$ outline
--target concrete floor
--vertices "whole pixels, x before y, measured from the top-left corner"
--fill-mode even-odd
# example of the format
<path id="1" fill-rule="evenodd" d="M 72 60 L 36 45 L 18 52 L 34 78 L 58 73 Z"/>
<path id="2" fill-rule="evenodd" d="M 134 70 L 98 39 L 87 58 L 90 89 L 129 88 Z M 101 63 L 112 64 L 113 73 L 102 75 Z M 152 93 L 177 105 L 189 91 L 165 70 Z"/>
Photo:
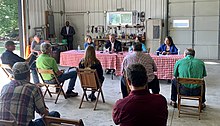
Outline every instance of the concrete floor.
<path id="1" fill-rule="evenodd" d="M 80 83 L 78 78 L 76 84 L 75 91 L 79 92 L 79 96 L 77 97 L 65 99 L 62 95 L 59 98 L 57 104 L 54 104 L 55 98 L 55 94 L 51 99 L 47 94 L 45 100 L 45 101 L 50 110 L 55 110 L 60 112 L 63 118 L 74 119 L 82 119 L 85 125 L 86 126 L 116 126 L 112 120 L 112 115 L 111 117 L 112 109 L 113 105 L 117 99 L 121 98 L 120 85 L 119 81 L 119 77 L 114 77 L 114 80 L 111 80 L 111 75 L 105 75 L 105 79 L 103 87 L 104 96 L 107 103 L 102 103 L 101 96 L 97 106 L 97 110 L 93 111 L 94 102 L 83 102 L 82 108 L 79 110 L 79 105 L 81 98 L 82 94 L 82 90 L 80 87 Z M 168 104 L 169 115 L 167 123 L 167 126 L 187 126 L 185 125 L 192 126 L 220 126 L 220 102 L 219 98 L 220 96 L 220 92 L 218 92 L 220 88 L 219 82 L 220 82 L 219 72 L 220 70 L 220 61 L 209 61 L 211 60 L 205 62 L 208 76 L 205 78 L 206 82 L 206 104 L 207 106 L 201 115 L 201 120 L 198 120 L 198 117 L 192 116 L 182 116 L 178 119 L 178 110 L 174 108 Z M 162 79 L 160 82 L 161 89 L 160 93 L 166 97 L 169 104 L 170 98 L 171 85 Z M 0 81 L 0 85 L 5 84 L 6 80 L 1 78 Z M 68 84 L 66 81 L 65 86 L 65 91 Z M 36 118 L 39 117 L 36 113 Z"/>

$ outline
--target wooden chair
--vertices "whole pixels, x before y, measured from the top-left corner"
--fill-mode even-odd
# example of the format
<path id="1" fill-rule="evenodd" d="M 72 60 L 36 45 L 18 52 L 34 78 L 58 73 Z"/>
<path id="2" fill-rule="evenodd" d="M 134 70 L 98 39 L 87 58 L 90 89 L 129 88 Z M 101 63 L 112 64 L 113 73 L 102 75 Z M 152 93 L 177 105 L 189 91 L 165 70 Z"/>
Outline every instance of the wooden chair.
<path id="1" fill-rule="evenodd" d="M 12 120 L 11 121 L 7 120 L 1 120 L 0 118 L 0 126 L 17 126 L 16 122 Z"/>
<path id="2" fill-rule="evenodd" d="M 97 74 L 96 70 L 90 69 L 77 69 L 77 73 L 79 77 L 81 84 L 81 86 L 83 90 L 83 94 L 80 104 L 79 108 L 81 108 L 82 103 L 84 99 L 85 96 L 87 101 L 88 101 L 88 100 L 87 96 L 86 91 L 94 91 L 94 90 L 98 92 L 97 98 L 95 104 L 94 110 L 96 109 L 97 103 L 99 98 L 100 92 L 102 97 L 103 103 L 105 103 L 104 96 L 102 90 L 102 85 L 100 81 L 99 80 L 98 74 Z"/>
<path id="3" fill-rule="evenodd" d="M 179 115 L 178 115 L 180 118 L 180 114 L 195 115 L 199 116 L 199 121 L 200 119 L 200 115 L 202 108 L 202 97 L 203 93 L 204 85 L 205 84 L 204 79 L 192 78 L 177 78 L 177 85 L 178 101 L 178 105 Z M 200 95 L 196 96 L 190 96 L 184 95 L 179 92 L 181 92 L 181 88 L 179 87 L 183 84 L 197 84 L 201 86 L 201 88 Z M 197 100 L 199 102 L 198 106 L 189 105 L 181 104 L 181 100 L 183 99 L 190 100 Z M 189 107 L 198 108 L 198 113 L 192 113 L 187 111 L 181 110 L 181 107 Z"/>
<path id="4" fill-rule="evenodd" d="M 82 120 L 81 119 L 77 120 L 73 120 L 60 118 L 47 116 L 44 116 L 43 119 L 46 124 L 46 126 L 71 126 L 71 124 L 74 126 L 84 126 L 84 124 Z"/>
<path id="5" fill-rule="evenodd" d="M 0 66 L 3 71 L 7 77 L 8 78 L 11 80 L 13 79 L 13 77 L 12 73 L 13 75 L 12 68 L 9 64 L 0 64 Z"/>
<path id="6" fill-rule="evenodd" d="M 45 70 L 41 69 L 37 69 L 37 70 L 39 74 L 41 79 L 42 79 L 43 83 L 42 85 L 46 87 L 46 91 L 45 91 L 43 96 L 45 96 L 47 92 L 48 92 L 48 93 L 50 96 L 51 97 L 53 96 L 51 95 L 52 93 L 57 94 L 57 95 L 55 102 L 56 105 L 58 98 L 61 93 L 63 94 L 65 99 L 67 98 L 64 92 L 63 88 L 64 82 L 59 82 L 59 81 L 56 76 L 55 72 L 51 69 Z M 43 78 L 42 74 L 50 74 L 55 77 L 54 78 L 55 83 L 51 84 L 50 83 L 46 83 L 44 79 Z M 58 93 L 56 92 L 51 92 L 49 89 L 49 87 L 56 87 L 54 88 L 59 89 Z"/>

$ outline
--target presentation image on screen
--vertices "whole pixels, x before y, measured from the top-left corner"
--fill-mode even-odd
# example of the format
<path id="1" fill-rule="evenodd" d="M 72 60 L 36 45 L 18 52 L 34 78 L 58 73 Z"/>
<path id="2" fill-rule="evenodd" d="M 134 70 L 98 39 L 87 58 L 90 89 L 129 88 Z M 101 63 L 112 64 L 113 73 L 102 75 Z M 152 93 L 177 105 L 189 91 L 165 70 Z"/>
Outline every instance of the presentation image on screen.
<path id="1" fill-rule="evenodd" d="M 107 25 L 132 25 L 132 12 L 107 12 Z"/>
<path id="2" fill-rule="evenodd" d="M 132 14 L 121 14 L 121 23 L 124 24 L 131 24 L 132 22 Z"/>
<path id="3" fill-rule="evenodd" d="M 120 23 L 120 19 L 121 17 L 120 16 L 122 15 L 115 13 L 113 13 L 109 15 L 109 24 L 112 25 L 119 25 Z"/>

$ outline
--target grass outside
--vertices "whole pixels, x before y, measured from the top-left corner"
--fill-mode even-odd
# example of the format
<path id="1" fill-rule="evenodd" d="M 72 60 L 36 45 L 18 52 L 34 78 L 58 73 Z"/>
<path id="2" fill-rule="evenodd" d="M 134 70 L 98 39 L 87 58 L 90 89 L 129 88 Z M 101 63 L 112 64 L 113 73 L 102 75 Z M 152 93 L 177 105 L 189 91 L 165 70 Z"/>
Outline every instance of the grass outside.
<path id="1" fill-rule="evenodd" d="M 20 55 L 20 46 L 19 41 L 14 41 L 16 44 L 17 42 L 16 49 L 14 52 L 15 54 Z M 5 49 L 4 45 L 5 41 L 0 41 L 0 57 L 2 54 L 5 50 Z"/>

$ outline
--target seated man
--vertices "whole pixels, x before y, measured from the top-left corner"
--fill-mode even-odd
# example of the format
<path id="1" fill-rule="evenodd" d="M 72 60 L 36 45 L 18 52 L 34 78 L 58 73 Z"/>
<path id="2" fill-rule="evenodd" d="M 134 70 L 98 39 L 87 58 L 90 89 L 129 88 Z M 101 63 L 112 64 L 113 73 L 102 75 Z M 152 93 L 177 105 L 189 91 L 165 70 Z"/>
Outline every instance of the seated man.
<path id="1" fill-rule="evenodd" d="M 116 40 L 115 35 L 116 34 L 111 34 L 110 36 L 109 34 L 109 39 L 106 43 L 105 47 L 107 50 L 108 48 L 110 52 L 118 52 L 122 51 L 122 46 L 120 41 Z"/>
<path id="2" fill-rule="evenodd" d="M 130 95 L 123 99 L 118 100 L 114 106 L 112 114 L 113 118 L 113 122 L 114 121 L 116 125 L 120 124 L 120 126 L 166 126 L 168 116 L 167 103 L 166 99 L 164 96 L 157 94 L 150 94 L 149 90 L 146 89 L 148 77 L 147 76 L 147 72 L 144 66 L 140 64 L 133 64 L 129 65 L 126 71 L 127 71 L 127 78 L 128 84 L 131 89 L 131 91 Z"/>
<path id="3" fill-rule="evenodd" d="M 39 79 L 36 69 L 36 62 L 35 64 L 36 56 L 33 54 L 32 53 L 26 61 L 24 58 L 18 56 L 17 54 L 13 53 L 13 52 L 15 49 L 15 43 L 12 41 L 7 41 L 5 44 L 5 48 L 6 48 L 5 52 L 2 54 L 1 59 L 3 64 L 9 64 L 12 68 L 13 66 L 16 62 L 28 62 L 31 70 L 32 71 L 32 75 L 34 83 L 34 84 L 38 84 L 39 83 Z"/>
<path id="4" fill-rule="evenodd" d="M 35 111 L 41 115 L 41 116 L 46 115 L 52 116 L 55 117 L 60 117 L 59 113 L 55 111 L 53 111 L 49 113 L 44 101 L 40 88 L 35 85 L 30 83 L 30 71 L 29 66 L 27 63 L 23 62 L 18 62 L 16 63 L 15 63 L 12 69 L 14 77 L 15 80 L 10 80 L 12 81 L 8 84 L 4 85 L 1 92 L 0 103 L 0 119 L 7 120 L 14 120 L 18 126 L 45 126 L 44 122 L 42 118 L 33 121 L 31 120 L 35 118 L 34 116 Z"/>
<path id="5" fill-rule="evenodd" d="M 125 57 L 122 63 L 123 70 L 126 70 L 129 64 L 139 63 L 143 65 L 148 72 L 147 71 L 148 81 L 148 89 L 152 89 L 152 92 L 155 94 L 159 94 L 160 90 L 159 81 L 156 75 L 154 75 L 154 72 L 158 70 L 157 69 L 156 65 L 154 61 L 150 55 L 142 52 L 142 44 L 139 42 L 137 42 L 133 44 L 134 52 L 130 54 Z M 124 76 L 122 76 L 121 81 L 121 89 L 123 97 L 126 97 L 128 94 L 126 86 L 126 84 Z"/>
<path id="6" fill-rule="evenodd" d="M 202 78 L 206 76 L 207 76 L 204 62 L 198 59 L 194 58 L 195 54 L 195 50 L 191 48 L 184 50 L 184 57 L 186 57 L 182 59 L 177 61 L 174 67 L 174 74 L 175 78 L 179 77 L 184 78 Z M 184 86 L 184 85 L 181 87 L 179 88 L 184 88 L 184 90 L 183 94 L 196 95 L 200 94 L 201 87 L 198 85 L 189 85 Z M 177 106 L 176 99 L 177 101 L 177 88 L 176 79 L 173 79 L 172 82 L 171 100 L 173 100 L 169 103 L 172 105 L 176 108 Z M 205 86 L 204 84 L 203 99 L 202 97 L 203 109 L 205 106 Z M 194 90 L 193 92 L 190 90 Z"/>
<path id="7" fill-rule="evenodd" d="M 40 54 L 36 61 L 36 64 L 37 68 L 42 69 L 53 69 L 56 74 L 58 79 L 60 82 L 64 82 L 65 80 L 70 79 L 68 88 L 66 94 L 67 97 L 74 97 L 78 95 L 78 93 L 71 91 L 74 90 L 75 83 L 77 76 L 77 75 L 76 71 L 72 71 L 63 73 L 62 71 L 58 69 L 58 66 L 54 58 L 50 56 L 52 49 L 51 45 L 48 43 L 42 43 L 41 46 L 41 50 L 42 54 Z M 47 80 L 47 83 L 54 83 L 54 78 L 50 75 L 44 74 L 46 75 L 43 75 L 44 80 Z"/>

